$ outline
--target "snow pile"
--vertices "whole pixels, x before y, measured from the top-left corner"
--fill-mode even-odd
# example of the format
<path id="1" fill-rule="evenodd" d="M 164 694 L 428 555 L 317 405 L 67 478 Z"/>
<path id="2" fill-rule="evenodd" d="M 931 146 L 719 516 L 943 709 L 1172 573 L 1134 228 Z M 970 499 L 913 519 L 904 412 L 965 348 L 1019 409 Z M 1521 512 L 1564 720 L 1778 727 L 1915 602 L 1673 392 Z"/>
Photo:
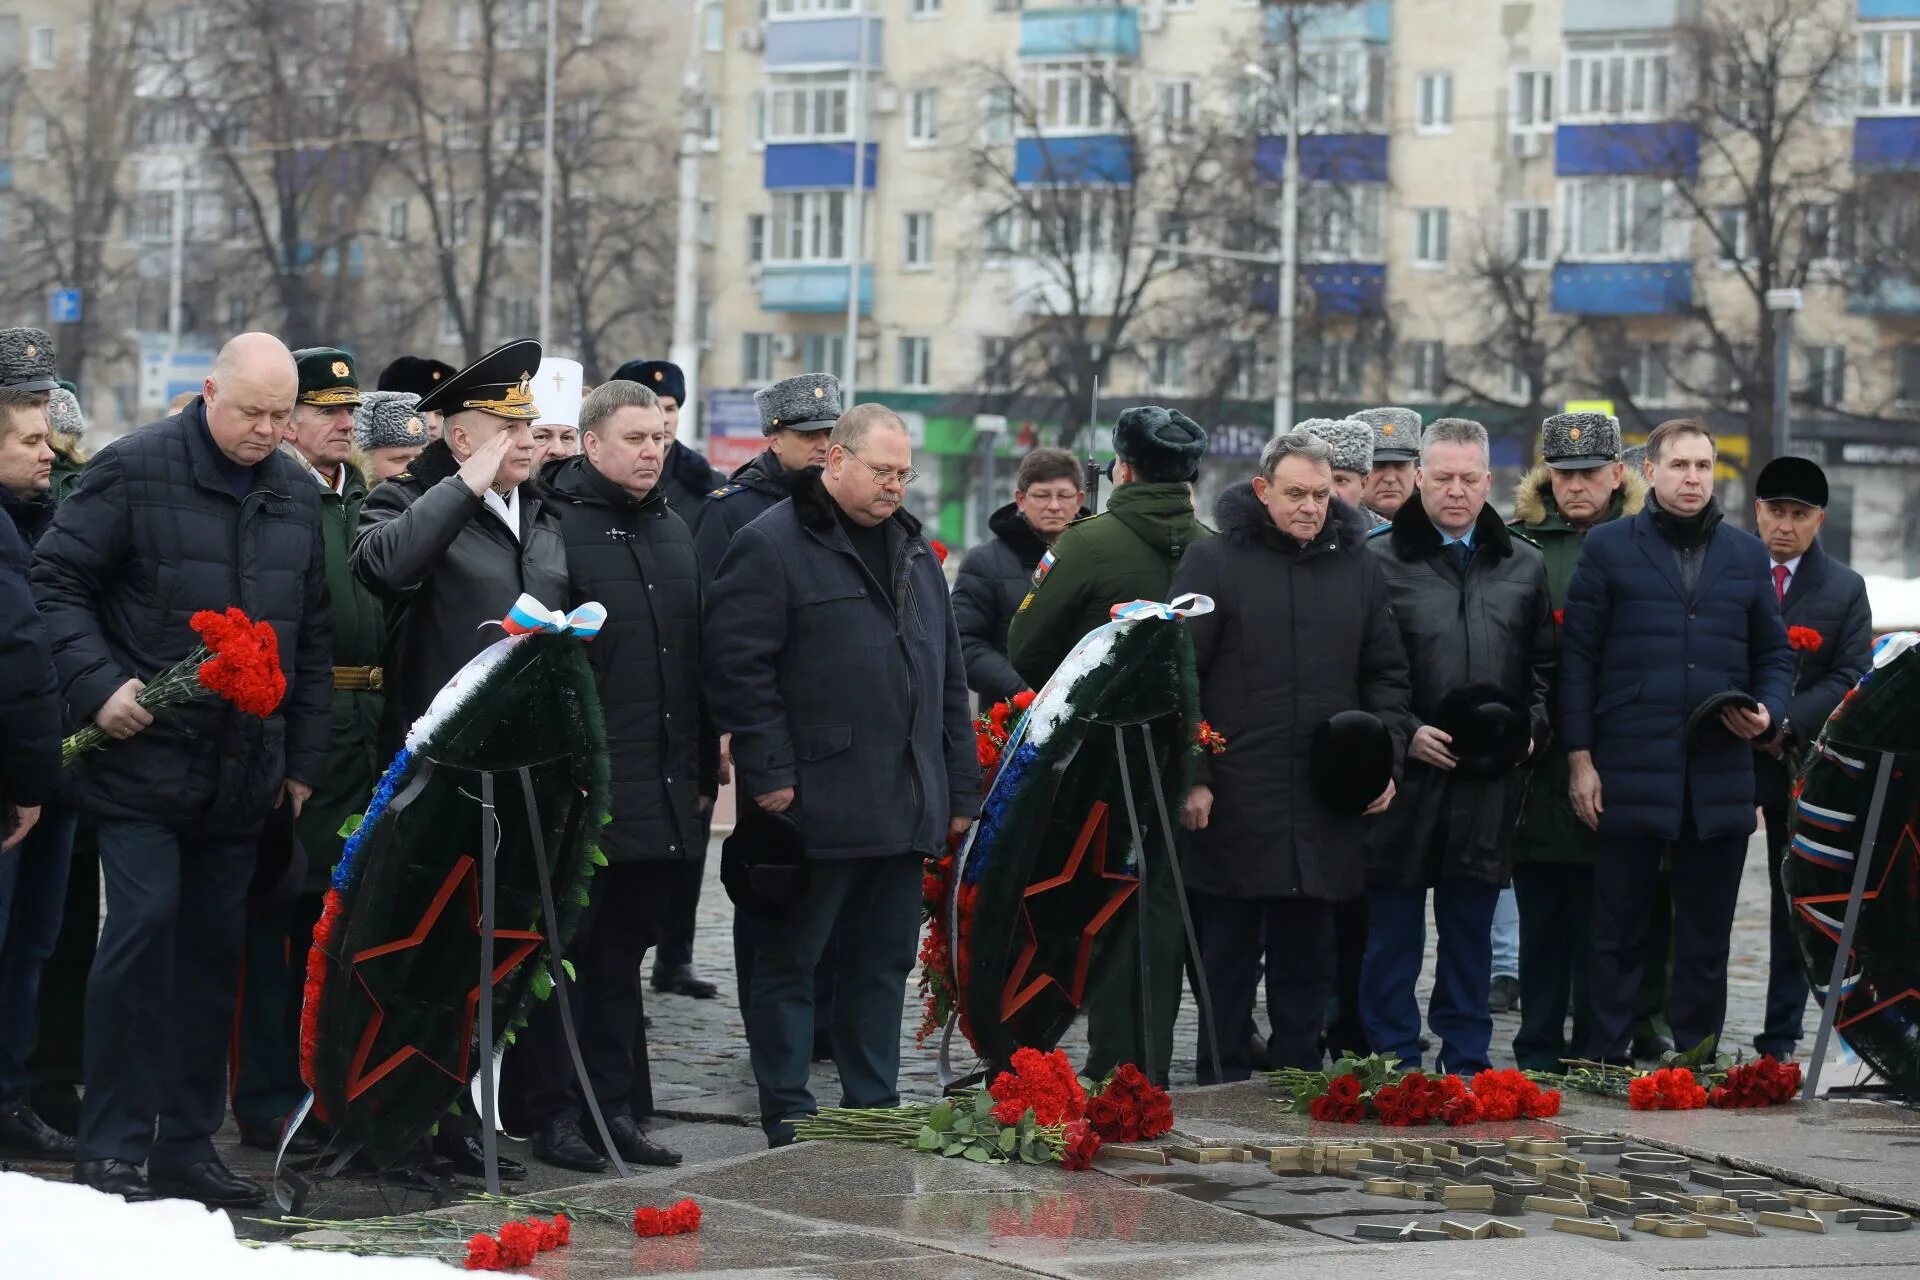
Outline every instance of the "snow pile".
<path id="1" fill-rule="evenodd" d="M 1875 632 L 1910 629 L 1920 629 L 1920 579 L 1906 579 L 1869 575 L 1864 578 L 1870 603 Z"/>

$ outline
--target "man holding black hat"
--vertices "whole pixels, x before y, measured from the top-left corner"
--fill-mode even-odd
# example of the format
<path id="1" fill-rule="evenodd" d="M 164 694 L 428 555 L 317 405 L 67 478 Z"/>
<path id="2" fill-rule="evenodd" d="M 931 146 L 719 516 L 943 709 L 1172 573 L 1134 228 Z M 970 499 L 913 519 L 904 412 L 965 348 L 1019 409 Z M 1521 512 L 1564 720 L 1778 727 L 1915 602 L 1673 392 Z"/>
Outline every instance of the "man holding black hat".
<path id="1" fill-rule="evenodd" d="M 1521 1024 L 1512 1049 L 1523 1069 L 1558 1072 L 1566 1058 L 1581 1053 L 1590 1024 L 1587 969 L 1591 921 L 1593 836 L 1575 817 L 1567 793 L 1569 766 L 1565 745 L 1550 740 L 1536 756 L 1514 843 L 1513 887 L 1519 910 L 1518 984 Z M 1645 482 L 1621 463 L 1621 433 L 1616 419 L 1602 413 L 1567 413 L 1547 417 L 1541 430 L 1542 463 L 1523 478 L 1515 492 L 1515 518 L 1507 527 L 1533 541 L 1543 552 L 1552 607 L 1561 610 L 1587 533 L 1599 524 L 1637 514 L 1645 503 Z M 1565 1024 L 1570 1013 L 1574 1023 L 1570 1042 Z"/>
<path id="2" fill-rule="evenodd" d="M 1360 411 L 1352 416 L 1369 425 L 1374 433 L 1371 467 L 1365 479 L 1364 498 L 1367 507 L 1378 515 L 1382 523 L 1392 520 L 1401 506 L 1413 493 L 1416 485 L 1415 467 L 1421 456 L 1421 418 L 1415 410 L 1399 407 L 1380 407 Z"/>
<path id="3" fill-rule="evenodd" d="M 1113 605 L 1139 599 L 1167 601 L 1175 569 L 1188 548 L 1212 534 L 1195 516 L 1191 484 L 1207 446 L 1207 432 L 1184 414 L 1153 405 L 1122 411 L 1113 430 L 1113 486 L 1104 513 L 1075 523 L 1061 533 L 1034 572 L 1034 586 L 1012 619 L 1008 633 L 1008 658 L 1030 688 L 1040 689 L 1082 637 L 1108 622 Z M 1130 976 L 1090 1003 L 1088 1075 L 1098 1079 L 1122 1063 L 1147 1064 L 1164 1074 L 1170 1062 L 1174 1020 L 1178 1010 L 1185 947 L 1171 875 L 1149 877 L 1148 966 L 1156 989 L 1148 995 L 1156 1026 L 1142 1026 L 1137 935 L 1128 933 L 1118 967 Z"/>
<path id="4" fill-rule="evenodd" d="M 1538 548 L 1508 530 L 1487 502 L 1492 481 L 1486 429 L 1463 419 L 1440 419 L 1426 429 L 1416 492 L 1367 543 L 1385 567 L 1393 613 L 1410 661 L 1414 728 L 1399 796 L 1369 833 L 1367 862 L 1369 935 L 1362 976 L 1361 1010 L 1371 1048 L 1409 1065 L 1421 1062 L 1416 985 L 1421 968 L 1428 890 L 1433 889 L 1439 960 L 1427 1020 L 1441 1042 L 1440 1069 L 1466 1076 L 1489 1065 L 1492 1022 L 1488 1005 L 1493 915 L 1501 886 L 1509 879 L 1512 833 L 1525 778 L 1520 766 L 1548 732 L 1547 700 L 1552 670 L 1553 624 L 1544 559 Z"/>
<path id="5" fill-rule="evenodd" d="M 410 393 L 424 400 L 433 394 L 443 382 L 455 374 L 453 366 L 432 357 L 402 355 L 391 362 L 383 369 L 377 383 L 377 390 Z M 443 413 L 438 409 L 429 409 L 421 415 L 430 443 L 441 438 Z"/>
<path id="6" fill-rule="evenodd" d="M 1252 1061 L 1245 1041 L 1232 1035 L 1220 1046 L 1224 1079 L 1245 1080 L 1255 1068 L 1318 1068 L 1326 1003 L 1334 988 L 1334 905 L 1364 892 L 1362 815 L 1383 812 L 1394 797 L 1393 771 L 1405 745 L 1409 689 L 1405 653 L 1390 611 L 1382 562 L 1366 550 L 1366 525 L 1333 491 L 1334 448 L 1300 427 L 1267 444 L 1254 480 L 1227 490 L 1215 510 L 1221 533 L 1189 549 L 1173 576 L 1172 597 L 1196 592 L 1214 600 L 1214 612 L 1190 618 L 1203 715 L 1229 745 L 1217 758 L 1202 754 L 1181 817 L 1191 836 L 1183 862 L 1205 976 L 1219 1026 L 1242 1026 L 1251 1017 L 1263 953 L 1271 1033 L 1263 1060 Z M 1333 763 L 1359 786 L 1347 794 L 1315 787 L 1316 763 Z M 1326 725 L 1344 713 L 1372 721 L 1357 738 L 1330 738 Z M 1200 1084 L 1216 1083 L 1208 1044 L 1195 1051 Z M 1385 770 L 1370 775 L 1364 761 L 1367 735 L 1387 748 L 1373 760 Z"/>
<path id="7" fill-rule="evenodd" d="M 1643 972 L 1657 868 L 1667 861 L 1673 906 L 1674 974 L 1669 1013 L 1678 1046 L 1687 1050 L 1723 1030 L 1730 935 L 1747 842 L 1754 828 L 1755 792 L 1751 740 L 1765 740 L 1786 714 L 1793 666 L 1766 550 L 1756 538 L 1724 523 L 1712 493 L 1716 451 L 1711 431 L 1696 419 L 1664 422 L 1649 435 L 1644 473 L 1654 494 L 1642 513 L 1598 526 L 1587 536 L 1568 591 L 1561 630 L 1560 740 L 1570 753 L 1570 796 L 1578 819 L 1597 832 L 1593 895 L 1592 1026 L 1585 1057 L 1625 1062 Z"/>
<path id="8" fill-rule="evenodd" d="M 1820 466 L 1809 459 L 1789 456 L 1774 459 L 1761 470 L 1754 484 L 1756 528 L 1769 553 L 1771 578 L 1797 664 L 1785 716 L 1771 736 L 1755 741 L 1757 789 L 1766 829 L 1771 890 L 1770 966 L 1764 1028 L 1754 1042 L 1757 1051 L 1786 1061 L 1799 1041 L 1809 988 L 1779 874 L 1788 831 L 1788 802 L 1797 766 L 1835 708 L 1870 666 L 1873 632 L 1870 605 L 1861 575 L 1828 555 L 1817 537 L 1824 522 L 1830 487 Z"/>

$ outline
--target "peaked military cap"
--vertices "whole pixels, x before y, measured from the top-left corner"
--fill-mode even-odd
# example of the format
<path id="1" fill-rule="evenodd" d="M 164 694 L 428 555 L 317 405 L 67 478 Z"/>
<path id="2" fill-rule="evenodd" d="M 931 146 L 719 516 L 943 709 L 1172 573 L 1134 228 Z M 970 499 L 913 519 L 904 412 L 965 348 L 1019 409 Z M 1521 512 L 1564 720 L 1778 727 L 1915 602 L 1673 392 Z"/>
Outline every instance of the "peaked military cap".
<path id="1" fill-rule="evenodd" d="M 422 396 L 419 411 L 452 415 L 463 411 L 480 410 L 505 419 L 532 421 L 539 415 L 532 387 L 533 378 L 542 360 L 542 346 L 535 338 L 513 339 L 484 355 L 464 369 L 440 381 L 430 393 Z"/>
<path id="2" fill-rule="evenodd" d="M 0 389 L 25 392 L 44 391 L 50 392 L 59 386 L 53 342 L 47 333 L 36 327 L 0 328 Z"/>
<path id="3" fill-rule="evenodd" d="M 313 347 L 292 352 L 298 374 L 297 403 L 320 407 L 357 406 L 362 400 L 353 356 L 345 350 L 327 347 Z"/>
<path id="4" fill-rule="evenodd" d="M 1374 433 L 1372 463 L 1418 461 L 1422 420 L 1416 411 L 1401 407 L 1381 407 L 1362 410 L 1351 416 L 1369 424 Z"/>
<path id="5" fill-rule="evenodd" d="M 660 397 L 672 397 L 678 405 L 684 407 L 686 403 L 686 388 L 684 371 L 677 364 L 662 360 L 628 361 L 612 374 L 612 380 L 623 380 L 635 382 L 646 387 Z"/>
<path id="6" fill-rule="evenodd" d="M 1754 483 L 1754 494 L 1758 501 L 1793 501 L 1824 510 L 1830 498 L 1829 482 L 1818 464 L 1807 458 L 1795 456 L 1781 456 L 1770 461 L 1760 472 Z"/>
<path id="7" fill-rule="evenodd" d="M 761 417 L 763 433 L 769 434 L 778 429 L 812 431 L 829 429 L 842 414 L 838 379 L 831 374 L 814 372 L 803 374 L 774 383 L 756 392 L 754 398 Z"/>
<path id="8" fill-rule="evenodd" d="M 354 443 L 363 450 L 393 447 L 424 447 L 431 438 L 419 414 L 420 398 L 411 392 L 375 391 L 366 394 L 354 413 Z"/>
<path id="9" fill-rule="evenodd" d="M 1544 420 L 1542 430 L 1542 458 L 1549 467 L 1561 470 L 1593 469 L 1620 460 L 1622 445 L 1619 424 L 1613 416 L 1597 412 L 1575 412 L 1552 415 Z"/>
<path id="10" fill-rule="evenodd" d="M 391 362 L 383 369 L 377 382 L 378 390 L 407 392 L 424 397 L 456 372 L 453 366 L 436 358 L 402 355 Z"/>
<path id="11" fill-rule="evenodd" d="M 1301 421 L 1295 429 L 1305 431 L 1328 444 L 1334 451 L 1332 468 L 1365 475 L 1371 472 L 1374 452 L 1374 430 L 1370 424 L 1357 418 L 1334 419 L 1314 418 Z"/>

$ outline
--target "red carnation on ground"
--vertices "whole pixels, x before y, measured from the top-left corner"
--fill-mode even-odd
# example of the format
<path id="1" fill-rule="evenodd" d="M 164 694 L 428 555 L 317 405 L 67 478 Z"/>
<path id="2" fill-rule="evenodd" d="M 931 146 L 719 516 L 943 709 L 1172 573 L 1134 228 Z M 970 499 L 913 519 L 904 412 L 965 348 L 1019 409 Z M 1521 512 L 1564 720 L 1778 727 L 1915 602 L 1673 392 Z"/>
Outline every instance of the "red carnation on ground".
<path id="1" fill-rule="evenodd" d="M 493 1236 L 483 1233 L 477 1233 L 470 1238 L 464 1262 L 464 1268 L 471 1271 L 507 1269 L 510 1264 L 505 1263 L 502 1258 L 499 1243 Z"/>
<path id="2" fill-rule="evenodd" d="M 511 1221 L 502 1225 L 498 1230 L 499 1250 L 502 1258 L 511 1267 L 522 1267 L 531 1263 L 540 1250 L 541 1230 L 529 1222 Z"/>
<path id="3" fill-rule="evenodd" d="M 646 1206 L 635 1207 L 633 1217 L 633 1227 L 636 1235 L 645 1238 L 686 1234 L 698 1231 L 702 1216 L 700 1208 L 693 1199 L 684 1199 L 665 1210 Z"/>
<path id="4" fill-rule="evenodd" d="M 1795 1100 L 1802 1087 L 1801 1067 L 1796 1063 L 1782 1064 L 1769 1055 L 1752 1062 L 1729 1068 L 1724 1084 L 1709 1091 L 1708 1105 L 1719 1108 L 1739 1109 L 1777 1105 Z"/>
<path id="5" fill-rule="evenodd" d="M 1039 1125 L 1049 1126 L 1067 1123 L 1081 1118 L 1087 1111 L 1087 1096 L 1064 1051 L 1057 1049 L 1044 1054 L 1030 1047 L 1016 1050 L 1011 1060 L 1013 1071 L 1000 1073 L 987 1090 L 996 1104 L 992 1114 L 1003 1124 L 1017 1124 L 1024 1112 L 1031 1108 Z"/>
<path id="6" fill-rule="evenodd" d="M 1673 1067 L 1654 1071 L 1630 1080 L 1628 1095 L 1630 1110 L 1683 1110 L 1704 1108 L 1708 1102 L 1708 1093 L 1689 1068 Z"/>

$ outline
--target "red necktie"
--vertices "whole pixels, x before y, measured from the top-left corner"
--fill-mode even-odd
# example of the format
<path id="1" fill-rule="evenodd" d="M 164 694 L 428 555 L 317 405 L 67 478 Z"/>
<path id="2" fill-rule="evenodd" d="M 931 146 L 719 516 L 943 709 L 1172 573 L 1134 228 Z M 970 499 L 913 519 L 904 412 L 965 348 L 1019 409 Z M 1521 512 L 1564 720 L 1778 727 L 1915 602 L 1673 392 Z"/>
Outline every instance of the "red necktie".
<path id="1" fill-rule="evenodd" d="M 1790 572 L 1787 566 L 1783 564 L 1775 564 L 1772 571 L 1778 600 L 1783 604 Z"/>

